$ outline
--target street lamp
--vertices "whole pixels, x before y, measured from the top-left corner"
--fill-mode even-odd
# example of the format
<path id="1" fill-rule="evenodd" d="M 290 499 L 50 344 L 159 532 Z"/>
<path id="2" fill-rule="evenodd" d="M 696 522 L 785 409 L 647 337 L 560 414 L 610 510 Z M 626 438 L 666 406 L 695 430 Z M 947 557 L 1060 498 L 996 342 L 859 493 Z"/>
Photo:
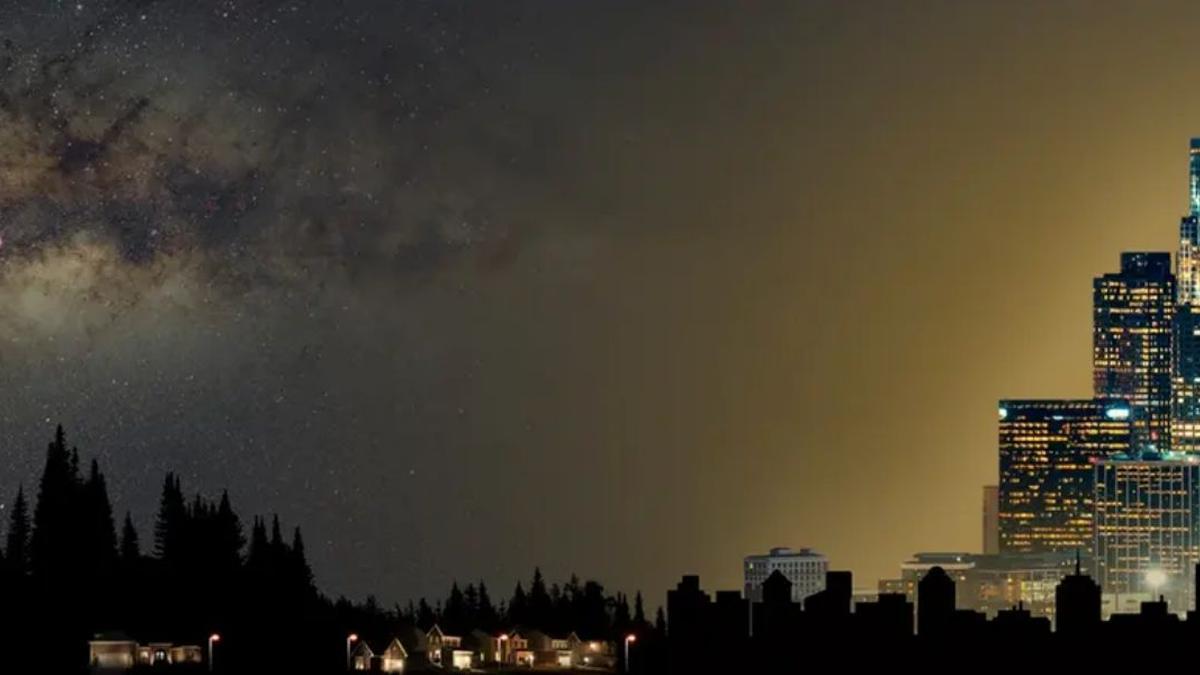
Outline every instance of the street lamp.
<path id="1" fill-rule="evenodd" d="M 637 641 L 637 636 L 633 634 L 630 634 L 626 636 L 624 641 L 625 657 L 624 669 L 626 673 L 630 672 L 630 644 Z"/>
<path id="2" fill-rule="evenodd" d="M 501 634 L 498 638 L 498 646 L 497 663 L 504 663 L 505 658 L 506 643 L 510 637 L 506 634 Z"/>
<path id="3" fill-rule="evenodd" d="M 207 645 L 208 649 L 208 668 L 209 672 L 212 672 L 214 667 L 213 655 L 214 651 L 214 643 L 218 642 L 221 638 L 219 634 L 214 633 L 209 636 Z"/>
<path id="4" fill-rule="evenodd" d="M 355 632 L 348 635 L 346 642 L 346 670 L 352 670 L 351 657 L 351 651 L 352 643 L 358 640 L 358 636 Z"/>

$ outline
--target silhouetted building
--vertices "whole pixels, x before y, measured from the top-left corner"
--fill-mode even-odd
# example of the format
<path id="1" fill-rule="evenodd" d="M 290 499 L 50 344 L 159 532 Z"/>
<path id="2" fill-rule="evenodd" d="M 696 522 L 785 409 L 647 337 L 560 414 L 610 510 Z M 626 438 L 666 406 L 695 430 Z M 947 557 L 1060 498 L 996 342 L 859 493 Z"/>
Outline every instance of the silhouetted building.
<path id="1" fill-rule="evenodd" d="M 853 590 L 852 585 L 852 574 L 848 571 L 827 571 L 824 590 L 809 596 L 805 599 L 804 610 L 824 619 L 834 619 L 847 617 L 850 613 Z"/>
<path id="2" fill-rule="evenodd" d="M 918 583 L 917 598 L 917 629 L 919 634 L 925 637 L 935 637 L 944 636 L 949 630 L 954 620 L 955 606 L 955 583 L 941 566 L 933 566 Z"/>
<path id="3" fill-rule="evenodd" d="M 982 548 L 982 553 L 986 555 L 995 555 L 1000 553 L 999 532 L 999 485 L 986 485 L 983 489 L 982 534 L 983 539 Z"/>
<path id="4" fill-rule="evenodd" d="M 1129 602 L 1156 597 L 1161 593 L 1182 607 L 1186 607 L 1191 584 L 1189 576 L 1200 549 L 1200 457 L 1178 453 L 1147 451 L 1141 453 L 1118 455 L 1096 462 L 1096 564 L 1099 582 L 1107 599 L 1110 595 L 1118 612 Z"/>
<path id="5" fill-rule="evenodd" d="M 1056 589 L 1056 631 L 1062 634 L 1074 637 L 1092 635 L 1096 633 L 1102 619 L 1101 588 L 1090 576 L 1082 573 L 1081 567 L 1077 559 L 1076 567 L 1073 574 L 1063 578 Z"/>
<path id="6" fill-rule="evenodd" d="M 668 632 L 673 639 L 681 640 L 704 639 L 710 604 L 710 597 L 700 589 L 699 575 L 685 575 L 673 590 L 667 592 L 667 610 Z"/>
<path id="7" fill-rule="evenodd" d="M 992 637 L 1000 644 L 1007 644 L 1015 642 L 1023 643 L 1028 646 L 1033 640 L 1043 644 L 1048 640 L 1051 632 L 1051 624 L 1048 618 L 1040 616 L 1034 616 L 1019 602 L 1016 607 L 1000 610 L 991 624 Z"/>
<path id="8" fill-rule="evenodd" d="M 1104 399 L 1077 400 L 1003 400 L 999 408 L 999 481 L 998 510 L 999 544 L 1001 553 L 1090 552 L 1093 544 L 1092 518 L 1094 493 L 1092 460 L 1131 449 L 1132 409 L 1124 400 Z"/>
<path id="9" fill-rule="evenodd" d="M 855 634 L 867 635 L 888 641 L 897 641 L 913 637 L 914 631 L 914 606 L 903 593 L 879 593 L 876 600 L 856 603 L 854 614 L 856 625 Z"/>
<path id="10" fill-rule="evenodd" d="M 753 602 L 761 601 L 760 586 L 773 572 L 780 571 L 792 584 L 792 602 L 802 602 L 807 596 L 825 589 L 825 575 L 828 570 L 828 561 L 824 555 L 807 548 L 796 550 L 780 547 L 770 549 L 768 554 L 747 556 L 744 560 L 744 596 Z"/>
<path id="11" fill-rule="evenodd" d="M 1103 275 L 1094 280 L 1094 311 L 1093 348 L 1094 392 L 1097 397 L 1129 400 L 1133 410 L 1133 448 L 1139 448 L 1150 443 L 1166 449 L 1170 447 L 1172 356 L 1171 342 L 1174 329 L 1175 278 L 1171 271 L 1170 253 L 1127 252 L 1121 254 L 1121 272 Z"/>
<path id="12" fill-rule="evenodd" d="M 786 644 L 789 639 L 798 633 L 801 619 L 801 606 L 793 601 L 792 584 L 781 571 L 776 570 L 761 584 L 762 602 L 754 604 L 753 635 L 760 643 L 773 644 Z"/>

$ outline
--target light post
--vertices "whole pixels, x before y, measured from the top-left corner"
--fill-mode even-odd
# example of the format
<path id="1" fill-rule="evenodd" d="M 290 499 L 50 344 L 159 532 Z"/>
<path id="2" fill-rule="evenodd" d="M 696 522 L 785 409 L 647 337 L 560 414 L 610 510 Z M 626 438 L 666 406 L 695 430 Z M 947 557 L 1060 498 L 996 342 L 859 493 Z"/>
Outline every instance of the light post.
<path id="1" fill-rule="evenodd" d="M 214 665 L 214 643 L 219 642 L 221 638 L 219 634 L 214 633 L 209 636 L 207 644 L 208 650 L 208 671 L 213 673 Z"/>
<path id="2" fill-rule="evenodd" d="M 359 639 L 357 633 L 352 633 L 347 636 L 346 643 L 346 670 L 352 670 L 351 653 L 352 644 Z"/>
<path id="3" fill-rule="evenodd" d="M 500 664 L 505 662 L 505 658 L 506 644 L 509 638 L 508 634 L 501 634 L 498 639 L 498 646 L 497 663 Z"/>
<path id="4" fill-rule="evenodd" d="M 631 643 L 636 642 L 637 636 L 633 634 L 630 634 L 625 637 L 624 644 L 625 657 L 624 661 L 624 669 L 626 673 L 630 673 L 630 649 Z"/>

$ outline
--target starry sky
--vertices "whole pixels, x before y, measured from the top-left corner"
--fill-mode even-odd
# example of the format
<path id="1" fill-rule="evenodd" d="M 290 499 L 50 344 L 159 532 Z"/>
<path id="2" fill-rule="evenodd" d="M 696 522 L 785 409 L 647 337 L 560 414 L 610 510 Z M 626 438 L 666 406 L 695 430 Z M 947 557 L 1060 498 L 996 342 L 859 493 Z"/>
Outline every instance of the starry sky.
<path id="1" fill-rule="evenodd" d="M 1170 250 L 1186 203 L 1186 140 L 1200 131 L 1194 31 L 1200 10 L 1186 3 L 856 2 L 265 0 L 80 0 L 0 4 L 0 494 L 35 481 L 54 423 L 105 465 L 118 514 L 130 510 L 148 538 L 164 471 L 178 470 L 187 491 L 228 489 L 242 516 L 273 512 L 303 528 L 318 582 L 328 593 L 400 601 L 479 577 L 504 590 L 538 564 L 554 579 L 574 572 L 656 597 L 683 572 L 700 573 L 706 586 L 738 587 L 741 556 L 777 545 L 815 546 L 869 587 L 913 551 L 979 549 L 981 485 L 995 480 L 995 403 L 998 398 L 1089 395 L 1090 278 L 1115 269 L 1121 249 Z"/>

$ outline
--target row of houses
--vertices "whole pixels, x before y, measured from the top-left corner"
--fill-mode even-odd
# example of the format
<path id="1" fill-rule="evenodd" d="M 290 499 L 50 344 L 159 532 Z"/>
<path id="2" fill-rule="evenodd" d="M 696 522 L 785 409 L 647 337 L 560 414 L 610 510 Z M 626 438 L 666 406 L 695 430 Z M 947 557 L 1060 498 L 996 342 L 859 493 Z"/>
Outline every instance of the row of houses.
<path id="1" fill-rule="evenodd" d="M 97 634 L 89 643 L 89 662 L 93 669 L 115 671 L 131 669 L 136 666 L 161 666 L 199 664 L 203 662 L 203 653 L 200 645 L 185 645 L 163 642 L 141 644 L 121 633 Z"/>
<path id="2" fill-rule="evenodd" d="M 605 640 L 583 640 L 574 631 L 562 636 L 553 636 L 541 631 L 516 628 L 506 632 L 494 633 L 476 630 L 464 635 L 449 635 L 436 625 L 426 632 L 411 628 L 385 641 L 376 642 L 374 647 L 365 639 L 355 641 L 350 652 L 350 668 L 357 671 L 399 672 L 427 667 L 458 670 L 506 666 L 538 668 L 568 668 L 587 667 L 601 669 L 614 669 L 617 663 L 615 643 Z"/>

